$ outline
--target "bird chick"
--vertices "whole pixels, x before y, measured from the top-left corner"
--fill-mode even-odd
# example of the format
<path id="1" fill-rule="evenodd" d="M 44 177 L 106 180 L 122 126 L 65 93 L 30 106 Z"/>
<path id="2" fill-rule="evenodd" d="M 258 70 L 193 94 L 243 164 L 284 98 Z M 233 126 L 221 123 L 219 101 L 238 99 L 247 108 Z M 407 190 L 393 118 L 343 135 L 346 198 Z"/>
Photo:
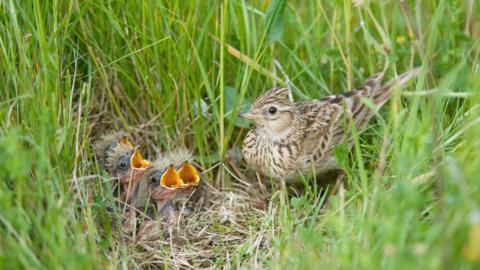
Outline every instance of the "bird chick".
<path id="1" fill-rule="evenodd" d="M 108 173 L 113 174 L 118 167 L 120 159 L 126 156 L 131 154 L 134 149 L 133 144 L 129 140 L 127 134 L 123 131 L 104 135 L 95 143 L 94 148 L 96 153 L 97 159 L 102 168 L 106 170 Z M 124 161 L 123 165 L 127 169 L 126 164 Z"/>
<path id="2" fill-rule="evenodd" d="M 378 107 L 382 106 L 388 99 L 394 87 L 403 85 L 418 75 L 418 68 L 400 76 L 382 85 L 383 73 L 376 74 L 368 79 L 359 90 L 350 91 L 340 95 L 329 96 L 321 99 L 299 102 L 292 101 L 288 88 L 276 88 L 266 92 L 255 101 L 249 112 L 242 114 L 244 118 L 253 120 L 255 124 L 245 137 L 242 147 L 242 153 L 248 165 L 255 170 L 264 175 L 278 180 L 293 181 L 297 179 L 299 174 L 307 175 L 322 173 L 337 167 L 332 153 L 334 148 L 346 140 L 352 146 L 352 137 L 349 130 L 353 123 L 360 132 L 365 127 L 374 113 L 364 104 L 363 99 L 370 99 Z M 347 122 L 346 129 L 344 124 L 345 120 Z"/>
<path id="3" fill-rule="evenodd" d="M 191 193 L 194 188 L 199 184 L 200 180 L 200 176 L 197 170 L 191 163 L 193 159 L 192 153 L 186 149 L 180 148 L 167 152 L 161 156 L 154 162 L 154 166 L 158 168 L 164 168 L 164 170 L 169 166 L 173 164 L 173 166 L 177 171 L 184 185 L 182 187 L 178 192 L 178 198 L 188 197 Z"/>
<path id="4" fill-rule="evenodd" d="M 156 206 L 158 216 L 165 216 L 168 212 L 173 210 L 171 204 L 172 199 L 176 196 L 179 189 L 183 186 L 183 182 L 180 178 L 172 163 L 166 169 L 164 168 L 153 165 L 139 178 L 138 187 L 133 205 L 138 209 L 146 209 L 151 202 Z"/>
<path id="5" fill-rule="evenodd" d="M 146 174 L 147 169 L 150 168 L 150 162 L 142 158 L 137 145 L 133 152 L 130 156 L 128 160 L 129 172 L 128 181 L 121 182 L 123 190 L 122 193 L 121 200 L 126 203 L 131 204 L 132 200 L 134 197 L 137 190 L 139 180 Z"/>
<path id="6" fill-rule="evenodd" d="M 191 153 L 185 150 L 177 150 L 168 153 L 159 158 L 157 161 L 153 162 L 151 166 L 139 180 L 139 186 L 136 198 L 134 204 L 136 208 L 144 208 L 150 203 L 155 203 L 159 216 L 164 216 L 168 211 L 173 211 L 172 202 L 176 197 L 188 197 L 193 188 L 198 185 L 200 178 L 197 170 L 189 162 L 191 159 Z"/>
<path id="7" fill-rule="evenodd" d="M 133 195 L 133 192 L 136 186 L 136 181 L 143 172 L 149 165 L 149 162 L 143 159 L 137 147 L 134 147 L 132 143 L 128 140 L 127 135 L 123 132 L 119 132 L 117 133 L 109 134 L 102 137 L 95 145 L 96 154 L 101 166 L 110 174 L 110 176 L 118 181 L 120 187 L 118 192 L 114 192 L 116 196 L 118 193 L 123 202 L 128 202 Z"/>

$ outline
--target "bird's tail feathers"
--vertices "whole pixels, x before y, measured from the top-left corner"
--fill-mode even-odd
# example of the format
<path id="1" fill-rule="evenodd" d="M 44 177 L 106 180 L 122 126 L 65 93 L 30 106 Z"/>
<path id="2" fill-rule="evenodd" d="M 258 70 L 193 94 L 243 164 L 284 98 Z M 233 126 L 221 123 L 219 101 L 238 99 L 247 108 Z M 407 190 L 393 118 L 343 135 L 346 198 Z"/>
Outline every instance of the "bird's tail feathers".
<path id="1" fill-rule="evenodd" d="M 415 78 L 419 75 L 420 71 L 420 68 L 414 68 L 414 69 L 404 73 L 382 85 L 378 91 L 374 92 L 371 98 L 377 106 L 381 106 L 387 101 L 390 96 L 392 91 L 396 88 L 402 86 L 406 84 L 411 80 Z"/>
<path id="2" fill-rule="evenodd" d="M 367 107 L 362 100 L 364 98 L 370 98 L 379 109 L 389 98 L 393 90 L 400 86 L 404 85 L 414 78 L 418 76 L 419 72 L 419 67 L 412 70 L 407 72 L 406 72 L 391 80 L 385 83 L 381 83 L 384 76 L 383 72 L 374 75 L 367 79 L 360 89 L 348 92 L 342 95 L 346 105 L 350 112 L 356 124 L 357 128 L 362 129 L 366 126 L 371 117 L 373 116 L 374 112 Z M 336 99 L 332 99 L 333 102 Z"/>

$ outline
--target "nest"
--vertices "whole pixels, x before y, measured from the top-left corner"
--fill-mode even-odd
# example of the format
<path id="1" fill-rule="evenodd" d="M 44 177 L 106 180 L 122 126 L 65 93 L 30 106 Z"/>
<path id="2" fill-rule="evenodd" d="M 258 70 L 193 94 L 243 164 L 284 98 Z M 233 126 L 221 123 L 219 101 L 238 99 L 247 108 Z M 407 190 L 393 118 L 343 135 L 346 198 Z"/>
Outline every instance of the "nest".
<path id="1" fill-rule="evenodd" d="M 134 247 L 133 252 L 129 256 L 129 263 L 142 268 L 159 268 L 167 265 L 176 268 L 193 268 L 198 269 L 213 268 L 219 265 L 227 266 L 233 264 L 239 251 L 244 246 L 249 252 L 264 253 L 269 247 L 270 240 L 265 232 L 261 230 L 263 221 L 267 215 L 265 211 L 265 200 L 259 197 L 257 189 L 240 185 L 231 190 L 218 190 L 211 186 L 206 179 L 202 179 L 192 194 L 186 198 L 180 197 L 159 213 L 147 202 L 142 205 L 147 205 L 145 209 L 135 209 L 134 204 L 123 202 L 117 197 L 118 207 L 110 206 L 109 214 L 116 225 L 114 236 L 120 246 L 126 244 Z M 117 142 L 125 133 L 118 133 L 100 141 L 100 151 L 98 155 L 107 161 L 116 159 L 120 156 L 124 155 L 124 151 L 118 151 L 118 145 L 110 142 Z M 181 150 L 173 151 L 154 162 L 154 166 L 163 167 L 174 161 L 191 161 L 191 153 Z M 113 169 L 105 166 L 108 172 L 112 173 Z"/>
<path id="2" fill-rule="evenodd" d="M 142 215 L 137 215 L 130 217 L 138 220 L 132 221 L 138 226 L 136 230 L 127 229 L 123 228 L 118 236 L 134 245 L 136 251 L 131 255 L 137 266 L 144 268 L 158 268 L 166 265 L 178 268 L 208 269 L 220 264 L 225 266 L 231 264 L 236 254 L 241 247 L 245 247 L 254 252 L 263 252 L 267 249 L 270 242 L 265 233 L 258 229 L 262 226 L 261 222 L 267 215 L 265 211 L 253 207 L 252 205 L 258 205 L 258 201 L 254 201 L 252 196 L 247 195 L 245 191 L 221 191 L 207 185 L 195 192 L 207 193 L 196 202 L 188 201 L 194 205 L 178 204 L 166 213 L 166 217 L 154 220 Z M 254 231 L 248 229 L 254 227 Z"/>

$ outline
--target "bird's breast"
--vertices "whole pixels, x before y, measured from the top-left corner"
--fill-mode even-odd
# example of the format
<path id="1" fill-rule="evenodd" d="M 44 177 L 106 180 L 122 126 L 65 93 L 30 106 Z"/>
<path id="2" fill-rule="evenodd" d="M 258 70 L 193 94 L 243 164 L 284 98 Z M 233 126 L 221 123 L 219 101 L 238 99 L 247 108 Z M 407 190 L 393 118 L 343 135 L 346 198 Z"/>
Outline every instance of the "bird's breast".
<path id="1" fill-rule="evenodd" d="M 251 131 L 246 137 L 244 141 L 242 151 L 247 164 L 255 170 L 267 176 L 270 176 L 276 179 L 281 179 L 292 173 L 297 169 L 296 162 L 299 152 L 299 148 L 298 144 L 289 141 L 273 140 L 267 137 L 259 135 Z"/>

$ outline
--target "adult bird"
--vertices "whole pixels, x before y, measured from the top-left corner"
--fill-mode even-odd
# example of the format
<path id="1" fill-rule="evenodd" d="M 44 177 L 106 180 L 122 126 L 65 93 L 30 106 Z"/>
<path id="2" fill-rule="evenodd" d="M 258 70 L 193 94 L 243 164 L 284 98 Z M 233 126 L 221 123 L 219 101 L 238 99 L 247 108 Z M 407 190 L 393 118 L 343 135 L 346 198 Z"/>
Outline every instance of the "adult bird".
<path id="1" fill-rule="evenodd" d="M 343 94 L 330 96 L 320 99 L 298 102 L 292 101 L 290 91 L 286 88 L 277 88 L 267 91 L 255 101 L 248 112 L 241 114 L 244 118 L 253 120 L 255 124 L 245 137 L 242 147 L 242 153 L 248 165 L 259 173 L 278 180 L 282 179 L 288 182 L 296 180 L 300 174 L 309 175 L 322 173 L 337 167 L 333 155 L 333 148 L 348 140 L 348 145 L 352 146 L 352 137 L 350 133 L 350 128 L 353 123 L 359 132 L 364 129 L 375 112 L 365 105 L 363 99 L 369 99 L 379 108 L 386 102 L 395 88 L 403 85 L 418 75 L 418 69 L 413 69 L 384 84 L 382 82 L 385 73 L 379 73 L 367 79 L 360 89 L 347 92 Z"/>

